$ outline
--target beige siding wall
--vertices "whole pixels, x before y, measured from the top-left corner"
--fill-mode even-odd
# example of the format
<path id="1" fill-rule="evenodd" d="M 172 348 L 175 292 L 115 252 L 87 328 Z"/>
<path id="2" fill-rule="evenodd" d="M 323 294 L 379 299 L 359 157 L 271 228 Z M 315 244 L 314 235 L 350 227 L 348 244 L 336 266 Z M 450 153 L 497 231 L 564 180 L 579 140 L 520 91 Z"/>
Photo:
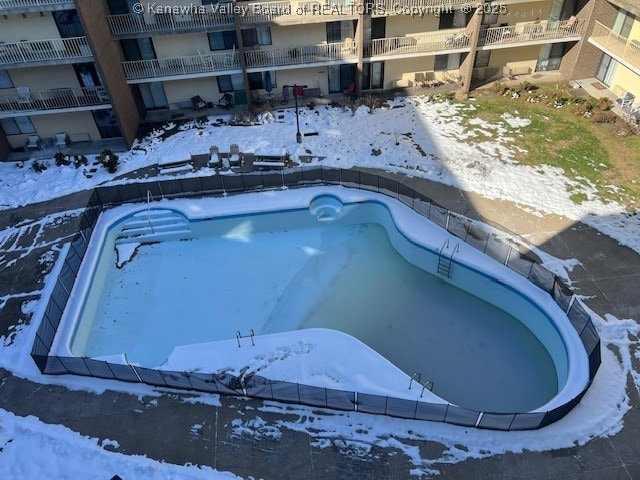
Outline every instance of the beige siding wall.
<path id="1" fill-rule="evenodd" d="M 210 50 L 207 33 L 199 33 L 197 34 L 186 34 L 163 36 L 158 36 L 153 38 L 153 42 L 157 58 L 167 58 L 198 55 L 198 48 L 203 54 L 214 53 Z"/>
<path id="2" fill-rule="evenodd" d="M 296 25 L 284 27 L 271 27 L 272 46 L 266 46 L 263 48 L 285 48 L 304 45 L 314 45 L 326 42 L 326 26 L 322 23 L 317 24 L 301 25 Z"/>
<path id="3" fill-rule="evenodd" d="M 50 12 L 44 12 L 42 17 L 37 13 L 26 13 L 26 18 L 22 18 L 22 15 L 8 15 L 6 19 L 0 14 L 0 40 L 7 43 L 12 42 L 18 42 L 22 40 L 37 40 L 42 39 L 61 38 L 52 15 Z"/>
<path id="4" fill-rule="evenodd" d="M 510 25 L 514 25 L 519 23 L 535 21 L 537 19 L 542 20 L 548 20 L 550 14 L 552 3 L 551 1 L 547 1 L 543 2 L 539 2 L 505 5 L 508 12 L 506 15 L 498 15 L 498 24 L 507 23 Z"/>
<path id="5" fill-rule="evenodd" d="M 99 140 L 100 136 L 91 112 L 81 112 L 32 116 L 30 118 L 33 125 L 36 130 L 36 134 L 42 138 L 54 138 L 56 133 L 64 132 L 69 135 L 74 134 L 88 134 L 91 140 Z M 12 148 L 16 149 L 24 147 L 28 135 L 16 135 L 6 136 Z"/>
<path id="6" fill-rule="evenodd" d="M 424 32 L 429 32 L 438 30 L 439 22 L 439 18 L 434 16 L 426 16 L 422 18 L 403 15 L 399 15 L 395 16 L 387 17 L 386 24 L 386 37 L 397 37 L 406 36 L 413 33 Z"/>
<path id="7" fill-rule="evenodd" d="M 628 38 L 630 39 L 628 40 L 636 40 L 640 41 L 640 18 L 636 18 L 634 22 Z"/>
<path id="8" fill-rule="evenodd" d="M 164 90 L 169 104 L 176 104 L 182 102 L 190 102 L 190 98 L 196 95 L 200 95 L 205 101 L 217 103 L 222 95 L 218 92 L 217 81 L 215 77 L 208 77 L 204 78 L 163 82 Z"/>
<path id="9" fill-rule="evenodd" d="M 429 56 L 409 59 L 386 60 L 384 68 L 384 89 L 392 89 L 398 87 L 414 86 L 416 73 L 423 73 L 433 71 L 435 56 Z M 439 71 L 437 75 L 442 75 Z"/>
<path id="10" fill-rule="evenodd" d="M 617 91 L 623 91 L 627 92 L 630 91 L 639 98 L 637 102 L 640 101 L 640 77 L 622 64 L 618 64 L 615 73 L 612 78 L 611 85 L 611 89 Z"/>
<path id="11" fill-rule="evenodd" d="M 530 67 L 532 73 L 535 69 L 540 49 L 539 45 L 534 46 L 520 47 L 516 48 L 496 49 L 491 51 L 490 61 L 488 66 L 501 68 L 507 66 L 513 68 L 526 67 Z"/>
<path id="12" fill-rule="evenodd" d="M 57 88 L 80 88 L 79 82 L 71 65 L 59 65 L 57 66 L 50 66 L 29 68 L 11 69 L 10 75 L 15 86 L 28 86 L 31 91 L 44 91 Z"/>
<path id="13" fill-rule="evenodd" d="M 276 89 L 278 93 L 281 93 L 283 85 L 291 85 L 295 84 L 302 85 L 306 85 L 310 88 L 320 88 L 321 92 L 326 95 L 328 92 L 328 67 L 318 67 L 314 68 L 304 68 L 289 70 L 276 71 L 277 79 L 277 85 Z"/>

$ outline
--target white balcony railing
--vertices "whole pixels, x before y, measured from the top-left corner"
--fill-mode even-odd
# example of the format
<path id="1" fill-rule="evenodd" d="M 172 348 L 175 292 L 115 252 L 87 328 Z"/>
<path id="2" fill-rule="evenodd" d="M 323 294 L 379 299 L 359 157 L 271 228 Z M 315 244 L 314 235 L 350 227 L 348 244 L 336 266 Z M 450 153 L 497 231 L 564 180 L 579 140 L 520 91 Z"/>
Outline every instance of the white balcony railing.
<path id="1" fill-rule="evenodd" d="M 0 115 L 3 113 L 25 113 L 40 110 L 53 110 L 95 106 L 109 104 L 109 98 L 104 87 L 94 87 L 90 88 L 63 88 L 44 91 L 21 93 L 0 96 Z"/>
<path id="2" fill-rule="evenodd" d="M 0 13 L 12 10 L 18 10 L 39 9 L 37 8 L 45 9 L 73 4 L 73 0 L 0 0 Z"/>
<path id="3" fill-rule="evenodd" d="M 355 41 L 349 40 L 349 41 L 315 45 L 309 45 L 287 48 L 278 49 L 250 50 L 245 52 L 247 67 L 252 68 L 272 67 L 305 64 L 324 63 L 336 61 L 357 59 L 357 53 Z"/>
<path id="4" fill-rule="evenodd" d="M 149 14 L 149 15 L 130 14 L 110 15 L 107 18 L 112 34 L 116 36 L 142 34 L 153 34 L 174 33 L 192 31 L 204 31 L 211 28 L 227 26 L 233 26 L 233 15 L 229 13 L 206 13 L 208 14 L 196 15 Z"/>
<path id="5" fill-rule="evenodd" d="M 454 9 L 459 8 L 463 5 L 471 5 L 475 3 L 470 0 L 378 0 L 373 2 L 372 13 L 375 16 L 402 15 L 412 15 L 417 17 L 434 16 L 444 13 L 453 13 Z"/>
<path id="6" fill-rule="evenodd" d="M 463 29 L 458 30 L 448 30 L 445 32 L 438 32 L 407 36 L 378 39 L 372 41 L 368 47 L 365 47 L 365 57 L 392 56 L 401 56 L 414 54 L 436 52 L 445 50 L 468 49 L 470 40 Z"/>
<path id="7" fill-rule="evenodd" d="M 75 37 L 73 38 L 63 38 L 7 43 L 0 44 L 0 65 L 46 61 L 51 61 L 67 59 L 73 60 L 92 56 L 86 37 Z"/>
<path id="8" fill-rule="evenodd" d="M 227 52 L 229 53 L 205 54 L 192 56 L 147 60 L 131 61 L 123 62 L 125 74 L 127 80 L 135 80 L 201 74 L 235 70 L 240 69 L 239 52 Z"/>
<path id="9" fill-rule="evenodd" d="M 549 21 L 532 22 L 520 24 L 512 26 L 488 28 L 480 32 L 479 46 L 505 45 L 515 43 L 538 43 L 542 41 L 564 39 L 562 38 L 580 37 L 586 25 L 583 20 L 574 19 L 570 20 L 553 22 Z"/>
<path id="10" fill-rule="evenodd" d="M 596 22 L 591 36 L 589 41 L 600 48 L 606 51 L 612 56 L 616 57 L 622 61 L 622 63 L 626 63 L 636 71 L 640 70 L 640 40 L 630 40 L 615 33 L 609 28 L 598 22 Z"/>

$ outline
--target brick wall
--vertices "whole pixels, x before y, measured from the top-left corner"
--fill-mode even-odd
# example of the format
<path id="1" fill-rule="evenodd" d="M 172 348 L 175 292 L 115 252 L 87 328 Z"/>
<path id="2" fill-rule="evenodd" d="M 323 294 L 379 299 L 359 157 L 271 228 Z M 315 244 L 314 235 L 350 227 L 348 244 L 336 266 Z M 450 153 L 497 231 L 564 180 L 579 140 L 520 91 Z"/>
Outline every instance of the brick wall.
<path id="1" fill-rule="evenodd" d="M 76 0 L 76 8 L 81 19 L 83 26 L 94 56 L 96 68 L 100 71 L 111 100 L 122 134 L 129 147 L 133 144 L 140 121 L 140 114 L 130 89 L 126 82 L 124 71 L 122 67 L 122 54 L 117 40 L 112 39 L 108 25 L 105 17 L 110 14 L 108 7 L 105 0 Z"/>
<path id="2" fill-rule="evenodd" d="M 0 127 L 0 161 L 4 161 L 7 160 L 8 156 L 11 151 L 11 147 L 6 138 L 4 131 Z"/>
<path id="3" fill-rule="evenodd" d="M 602 51 L 597 48 L 587 41 L 592 32 L 596 21 L 600 22 L 607 26 L 611 27 L 617 14 L 617 8 L 605 0 L 590 0 L 577 12 L 577 19 L 585 19 L 588 21 L 582 40 L 573 45 L 564 55 L 560 70 L 566 80 L 571 80 L 595 77 L 596 73 L 602 57 Z"/>

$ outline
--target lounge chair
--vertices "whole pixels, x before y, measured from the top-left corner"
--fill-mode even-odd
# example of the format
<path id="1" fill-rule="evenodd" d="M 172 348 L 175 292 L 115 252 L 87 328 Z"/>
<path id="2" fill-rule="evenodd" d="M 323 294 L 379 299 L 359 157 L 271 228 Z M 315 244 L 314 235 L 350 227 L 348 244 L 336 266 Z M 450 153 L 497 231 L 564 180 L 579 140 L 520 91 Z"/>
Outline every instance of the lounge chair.
<path id="1" fill-rule="evenodd" d="M 233 100 L 233 96 L 229 93 L 225 93 L 218 101 L 217 105 L 225 109 L 230 109 L 232 106 Z"/>
<path id="2" fill-rule="evenodd" d="M 351 81 L 348 86 L 344 89 L 343 90 L 343 94 L 346 96 L 351 97 L 355 95 L 356 85 L 355 81 Z"/>
<path id="3" fill-rule="evenodd" d="M 635 100 L 635 95 L 630 92 L 627 92 L 624 97 L 618 98 L 616 101 L 620 106 L 622 109 L 632 106 Z"/>
<path id="4" fill-rule="evenodd" d="M 206 108 L 206 102 L 198 95 L 197 95 L 193 97 L 192 96 L 191 101 L 195 110 L 198 111 L 202 110 L 202 109 Z"/>
<path id="5" fill-rule="evenodd" d="M 41 146 L 41 142 L 39 136 L 37 135 L 30 135 L 27 137 L 27 141 L 25 145 L 25 149 L 26 151 L 31 150 L 40 150 Z"/>
<path id="6" fill-rule="evenodd" d="M 280 103 L 283 104 L 287 104 L 289 100 L 290 93 L 289 90 L 289 86 L 283 86 L 282 91 L 280 95 Z"/>
<path id="7" fill-rule="evenodd" d="M 230 144 L 229 155 L 229 164 L 232 166 L 240 166 L 243 162 L 243 157 L 241 153 L 237 144 L 232 144 L 231 146 Z"/>
<path id="8" fill-rule="evenodd" d="M 67 134 L 65 133 L 57 133 L 55 136 L 55 147 L 58 148 L 65 148 L 68 146 L 67 141 Z"/>
<path id="9" fill-rule="evenodd" d="M 218 167 L 222 165 L 222 160 L 220 156 L 219 151 L 217 146 L 211 146 L 209 150 L 209 160 L 208 165 L 211 167 Z"/>

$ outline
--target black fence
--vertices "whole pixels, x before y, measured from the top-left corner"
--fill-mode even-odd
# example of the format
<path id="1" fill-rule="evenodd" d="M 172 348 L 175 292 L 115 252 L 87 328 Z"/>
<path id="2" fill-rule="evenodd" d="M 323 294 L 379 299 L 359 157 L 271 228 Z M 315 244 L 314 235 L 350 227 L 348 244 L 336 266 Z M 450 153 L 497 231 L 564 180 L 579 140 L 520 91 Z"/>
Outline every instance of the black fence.
<path id="1" fill-rule="evenodd" d="M 538 413 L 502 413 L 480 412 L 449 405 L 324 388 L 288 382 L 271 380 L 256 375 L 240 377 L 227 374 L 164 371 L 77 357 L 62 357 L 49 355 L 54 338 L 98 217 L 104 209 L 128 203 L 167 198 L 197 198 L 269 189 L 302 187 L 312 185 L 339 185 L 373 191 L 395 198 L 459 238 L 520 274 L 548 293 L 565 312 L 579 335 L 589 359 L 589 386 L 601 363 L 599 336 L 587 311 L 562 280 L 528 256 L 480 228 L 470 219 L 447 210 L 424 195 L 392 179 L 361 171 L 319 167 L 302 168 L 273 172 L 258 172 L 236 175 L 187 178 L 135 183 L 95 188 L 80 218 L 78 230 L 71 243 L 47 305 L 30 354 L 42 373 L 54 375 L 70 374 L 132 382 L 139 382 L 155 386 L 252 397 L 347 411 L 356 411 L 408 419 L 439 421 L 459 425 L 498 430 L 525 430 L 541 428 L 562 418 L 579 402 L 588 387 L 569 402 L 550 411 Z"/>

